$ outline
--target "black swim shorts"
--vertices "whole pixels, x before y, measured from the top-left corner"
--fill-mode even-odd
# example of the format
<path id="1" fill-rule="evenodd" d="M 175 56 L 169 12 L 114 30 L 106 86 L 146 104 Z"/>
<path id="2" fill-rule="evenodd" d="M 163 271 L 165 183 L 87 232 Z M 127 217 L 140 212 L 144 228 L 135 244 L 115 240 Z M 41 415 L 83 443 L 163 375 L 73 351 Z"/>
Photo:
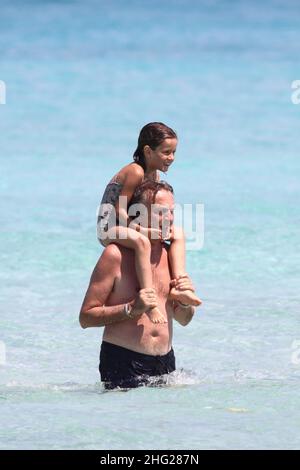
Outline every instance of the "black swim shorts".
<path id="1" fill-rule="evenodd" d="M 171 373 L 175 370 L 175 358 L 173 348 L 166 354 L 154 356 L 140 353 L 103 341 L 101 347 L 99 368 L 101 379 L 106 389 L 112 389 L 117 387 L 126 388 L 133 388 L 145 385 L 162 385 L 166 383 L 166 379 L 160 376 Z"/>

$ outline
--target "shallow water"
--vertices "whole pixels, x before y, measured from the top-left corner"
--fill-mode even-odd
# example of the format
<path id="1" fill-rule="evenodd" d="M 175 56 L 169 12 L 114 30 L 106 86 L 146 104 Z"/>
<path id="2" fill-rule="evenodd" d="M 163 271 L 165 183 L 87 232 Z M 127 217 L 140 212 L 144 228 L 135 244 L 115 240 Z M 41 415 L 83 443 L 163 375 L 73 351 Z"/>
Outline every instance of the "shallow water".
<path id="1" fill-rule="evenodd" d="M 300 448 L 299 418 L 300 342 L 299 319 L 300 244 L 299 129 L 300 107 L 291 103 L 291 82 L 300 78 L 297 58 L 299 39 L 299 6 L 297 1 L 242 2 L 208 1 L 199 3 L 193 1 L 29 2 L 2 1 L 0 5 L 0 78 L 7 84 L 7 104 L 0 107 L 1 210 L 0 339 L 6 346 L 6 365 L 0 365 L 0 448 L 41 448 L 86 449 L 159 448 L 163 449 Z M 161 120 L 177 130 L 179 139 L 176 161 L 165 178 L 174 186 L 177 202 L 205 204 L 205 238 L 203 250 L 187 253 L 188 270 L 205 304 L 188 327 L 175 326 L 174 345 L 178 368 L 167 387 L 104 392 L 98 380 L 98 358 L 102 332 L 98 329 L 80 330 L 77 316 L 92 270 L 102 249 L 95 238 L 96 209 L 107 180 L 132 157 L 140 127 L 152 120 Z"/>

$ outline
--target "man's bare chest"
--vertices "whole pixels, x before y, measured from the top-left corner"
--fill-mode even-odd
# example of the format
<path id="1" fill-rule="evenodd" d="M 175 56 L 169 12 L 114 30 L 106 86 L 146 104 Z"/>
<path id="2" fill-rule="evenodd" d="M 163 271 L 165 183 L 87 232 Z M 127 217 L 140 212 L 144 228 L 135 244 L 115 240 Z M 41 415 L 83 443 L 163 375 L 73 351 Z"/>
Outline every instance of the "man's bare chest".
<path id="1" fill-rule="evenodd" d="M 121 297 L 135 296 L 137 292 L 141 289 L 139 281 L 136 272 L 135 265 L 132 261 L 128 263 L 124 263 L 118 277 L 116 278 L 113 289 L 114 293 Z M 151 269 L 153 286 L 156 290 L 158 296 L 160 297 L 167 298 L 170 288 L 170 281 L 171 279 L 169 269 L 168 261 L 166 256 L 166 259 L 161 260 L 159 264 L 152 264 Z"/>

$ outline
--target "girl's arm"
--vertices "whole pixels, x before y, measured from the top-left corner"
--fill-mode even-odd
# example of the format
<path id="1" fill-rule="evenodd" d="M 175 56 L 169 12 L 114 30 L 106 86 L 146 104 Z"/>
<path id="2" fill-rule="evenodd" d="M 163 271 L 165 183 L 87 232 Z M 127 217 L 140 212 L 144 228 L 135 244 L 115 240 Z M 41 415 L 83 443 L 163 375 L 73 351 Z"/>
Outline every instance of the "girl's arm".
<path id="1" fill-rule="evenodd" d="M 130 164 L 125 175 L 123 186 L 119 196 L 123 196 L 128 199 L 125 200 L 126 204 L 119 204 L 119 201 L 117 201 L 116 206 L 116 214 L 118 218 L 121 225 L 128 227 L 129 223 L 131 228 L 141 233 L 147 237 L 152 236 L 156 238 L 161 238 L 161 230 L 158 230 L 150 228 L 142 227 L 134 221 L 129 221 L 128 211 L 127 206 L 132 197 L 137 186 L 141 184 L 144 178 L 144 170 L 140 165 L 136 164 Z"/>

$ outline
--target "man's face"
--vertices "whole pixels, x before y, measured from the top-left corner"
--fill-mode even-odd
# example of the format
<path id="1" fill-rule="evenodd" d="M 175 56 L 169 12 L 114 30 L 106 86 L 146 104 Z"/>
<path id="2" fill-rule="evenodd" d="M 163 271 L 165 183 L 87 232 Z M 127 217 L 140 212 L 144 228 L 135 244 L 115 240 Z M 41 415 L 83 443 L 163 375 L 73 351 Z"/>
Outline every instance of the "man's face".
<path id="1" fill-rule="evenodd" d="M 163 238 L 167 238 L 170 234 L 169 232 L 172 228 L 174 220 L 174 198 L 173 194 L 169 191 L 165 190 L 160 190 L 156 195 L 154 204 L 153 204 L 151 209 L 152 210 L 148 209 L 148 214 L 149 218 L 148 220 L 149 226 L 155 229 L 158 228 L 163 231 Z"/>

